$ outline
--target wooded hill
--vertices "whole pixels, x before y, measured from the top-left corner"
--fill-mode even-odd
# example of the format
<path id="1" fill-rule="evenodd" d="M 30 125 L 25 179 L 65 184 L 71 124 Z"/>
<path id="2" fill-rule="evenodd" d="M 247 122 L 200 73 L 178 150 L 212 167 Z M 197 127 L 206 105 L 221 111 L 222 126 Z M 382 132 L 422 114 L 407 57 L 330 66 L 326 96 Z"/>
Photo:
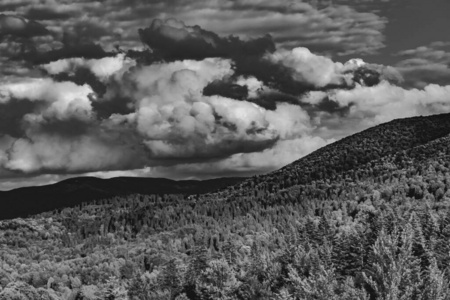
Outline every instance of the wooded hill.
<path id="1" fill-rule="evenodd" d="M 125 196 L 135 194 L 148 195 L 181 194 L 189 195 L 194 194 L 201 194 L 215 191 L 226 186 L 237 184 L 246 178 L 221 178 L 201 181 L 197 180 L 190 180 L 178 181 L 161 178 L 118 177 L 109 179 L 102 179 L 94 177 L 78 177 L 69 179 L 50 185 L 20 188 L 9 191 L 0 191 L 0 220 L 21 217 L 25 217 L 44 212 L 79 205 L 82 203 L 88 203 L 93 200 L 109 198 L 117 196 Z"/>
<path id="2" fill-rule="evenodd" d="M 213 193 L 188 197 L 184 195 L 135 195 L 101 200 L 39 215 L 29 219 L 17 219 L 0 222 L 0 299 L 159 299 L 337 299 L 450 299 L 450 114 L 397 120 L 375 127 L 325 147 L 273 173 L 252 177 L 241 183 Z"/>

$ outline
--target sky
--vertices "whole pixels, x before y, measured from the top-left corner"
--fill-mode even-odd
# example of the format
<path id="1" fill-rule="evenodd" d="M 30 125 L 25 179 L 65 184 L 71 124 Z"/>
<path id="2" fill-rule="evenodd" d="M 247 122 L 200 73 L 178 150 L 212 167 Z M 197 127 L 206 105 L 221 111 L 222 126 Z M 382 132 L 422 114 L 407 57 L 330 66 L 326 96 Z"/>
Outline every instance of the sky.
<path id="1" fill-rule="evenodd" d="M 175 179 L 202 179 L 227 176 L 250 176 L 276 170 L 330 143 L 373 126 L 399 118 L 450 112 L 450 1 L 445 0 L 175 0 L 1 0 L 0 5 L 0 190 L 52 183 L 71 177 L 82 176 L 114 177 L 121 176 L 165 177 Z"/>

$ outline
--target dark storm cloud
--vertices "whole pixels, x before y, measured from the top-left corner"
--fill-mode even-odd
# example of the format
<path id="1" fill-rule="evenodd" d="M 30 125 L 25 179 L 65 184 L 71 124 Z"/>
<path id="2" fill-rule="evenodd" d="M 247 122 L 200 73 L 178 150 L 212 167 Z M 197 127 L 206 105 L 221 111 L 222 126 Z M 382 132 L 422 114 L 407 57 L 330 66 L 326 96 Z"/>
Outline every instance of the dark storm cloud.
<path id="1" fill-rule="evenodd" d="M 223 97 L 235 99 L 240 100 L 246 100 L 248 97 L 248 89 L 246 86 L 242 86 L 234 83 L 229 80 L 224 80 L 222 81 L 215 81 L 206 86 L 203 90 L 203 95 L 208 96 L 218 95 Z"/>
<path id="2" fill-rule="evenodd" d="M 212 32 L 205 30 L 198 26 L 186 26 L 183 22 L 173 19 L 163 21 L 159 19 L 154 19 L 150 27 L 138 31 L 142 41 L 156 51 L 160 51 L 161 55 L 165 58 L 170 60 L 189 59 L 203 59 L 209 57 L 219 57 L 228 58 L 238 56 L 260 56 L 267 52 L 273 52 L 275 49 L 275 45 L 270 36 L 244 41 L 237 37 L 233 36 L 229 36 L 223 38 Z"/>
<path id="3" fill-rule="evenodd" d="M 15 38 L 26 38 L 28 39 L 33 37 L 40 36 L 48 35 L 49 31 L 41 24 L 37 22 L 26 19 L 18 16 L 14 16 L 10 15 L 0 14 L 0 38 L 10 37 Z"/>

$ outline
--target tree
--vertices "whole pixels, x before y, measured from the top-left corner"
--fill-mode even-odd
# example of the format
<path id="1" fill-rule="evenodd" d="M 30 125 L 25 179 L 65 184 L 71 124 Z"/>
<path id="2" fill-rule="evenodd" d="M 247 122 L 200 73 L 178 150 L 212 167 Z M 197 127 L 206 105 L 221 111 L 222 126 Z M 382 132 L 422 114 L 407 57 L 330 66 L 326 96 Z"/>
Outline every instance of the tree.
<path id="1" fill-rule="evenodd" d="M 181 277 L 179 273 L 175 259 L 172 259 L 168 262 L 167 262 L 161 273 L 159 278 L 160 286 L 164 289 L 168 290 L 170 295 L 170 299 L 174 299 L 177 294 L 181 291 L 182 287 L 181 282 Z"/>
<path id="2" fill-rule="evenodd" d="M 373 247 L 369 263 L 370 267 L 363 273 L 363 277 L 372 290 L 377 299 L 416 299 L 423 288 L 423 281 L 420 270 L 420 260 L 413 255 L 414 231 L 411 224 L 407 224 L 401 235 L 396 228 L 392 234 L 386 234 L 383 229 Z"/>
<path id="3" fill-rule="evenodd" d="M 136 272 L 133 277 L 130 283 L 128 291 L 128 297 L 132 300 L 150 300 L 149 285 L 142 277 L 140 273 Z"/>
<path id="4" fill-rule="evenodd" d="M 230 267 L 225 259 L 216 259 L 218 260 L 213 260 L 208 263 L 208 267 L 202 271 L 201 276 L 197 279 L 196 286 L 196 290 L 201 299 L 222 300 L 232 299 L 233 294 L 239 286 L 239 283 L 235 275 L 234 270 Z"/>
<path id="5" fill-rule="evenodd" d="M 106 300 L 128 300 L 127 290 L 120 280 L 116 277 L 112 275 L 107 281 L 104 287 L 103 292 L 103 299 Z"/>

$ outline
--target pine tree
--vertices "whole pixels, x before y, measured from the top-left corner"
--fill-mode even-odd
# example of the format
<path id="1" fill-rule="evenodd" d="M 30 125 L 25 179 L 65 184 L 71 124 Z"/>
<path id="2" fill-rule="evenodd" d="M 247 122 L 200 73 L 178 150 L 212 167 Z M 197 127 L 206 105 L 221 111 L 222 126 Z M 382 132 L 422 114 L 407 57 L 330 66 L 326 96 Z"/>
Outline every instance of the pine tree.
<path id="1" fill-rule="evenodd" d="M 163 289 L 168 290 L 170 295 L 170 299 L 174 299 L 175 297 L 181 289 L 182 288 L 181 283 L 179 272 L 177 268 L 176 259 L 172 259 L 168 262 L 167 262 L 159 276 L 159 281 L 160 285 Z"/>
<path id="2" fill-rule="evenodd" d="M 427 274 L 428 275 L 426 279 L 425 286 L 424 291 L 423 289 L 422 299 L 427 300 L 450 300 L 450 291 L 449 282 L 444 273 L 438 268 L 437 261 L 433 258 L 429 267 Z"/>
<path id="3" fill-rule="evenodd" d="M 198 278 L 202 273 L 208 266 L 209 257 L 208 252 L 205 246 L 198 242 L 194 247 L 192 251 L 191 257 L 188 264 L 187 270 L 185 274 L 184 287 L 184 291 L 189 298 L 194 299 L 198 296 L 196 290 L 196 283 Z"/>
<path id="4" fill-rule="evenodd" d="M 369 263 L 370 267 L 366 269 L 362 275 L 373 291 L 376 299 L 416 299 L 423 287 L 423 280 L 421 276 L 420 265 L 420 260 L 413 255 L 414 233 L 412 226 L 408 224 L 401 235 L 396 228 L 392 234 L 386 234 L 383 229 L 373 247 Z M 402 245 L 398 248 L 399 243 Z"/>

